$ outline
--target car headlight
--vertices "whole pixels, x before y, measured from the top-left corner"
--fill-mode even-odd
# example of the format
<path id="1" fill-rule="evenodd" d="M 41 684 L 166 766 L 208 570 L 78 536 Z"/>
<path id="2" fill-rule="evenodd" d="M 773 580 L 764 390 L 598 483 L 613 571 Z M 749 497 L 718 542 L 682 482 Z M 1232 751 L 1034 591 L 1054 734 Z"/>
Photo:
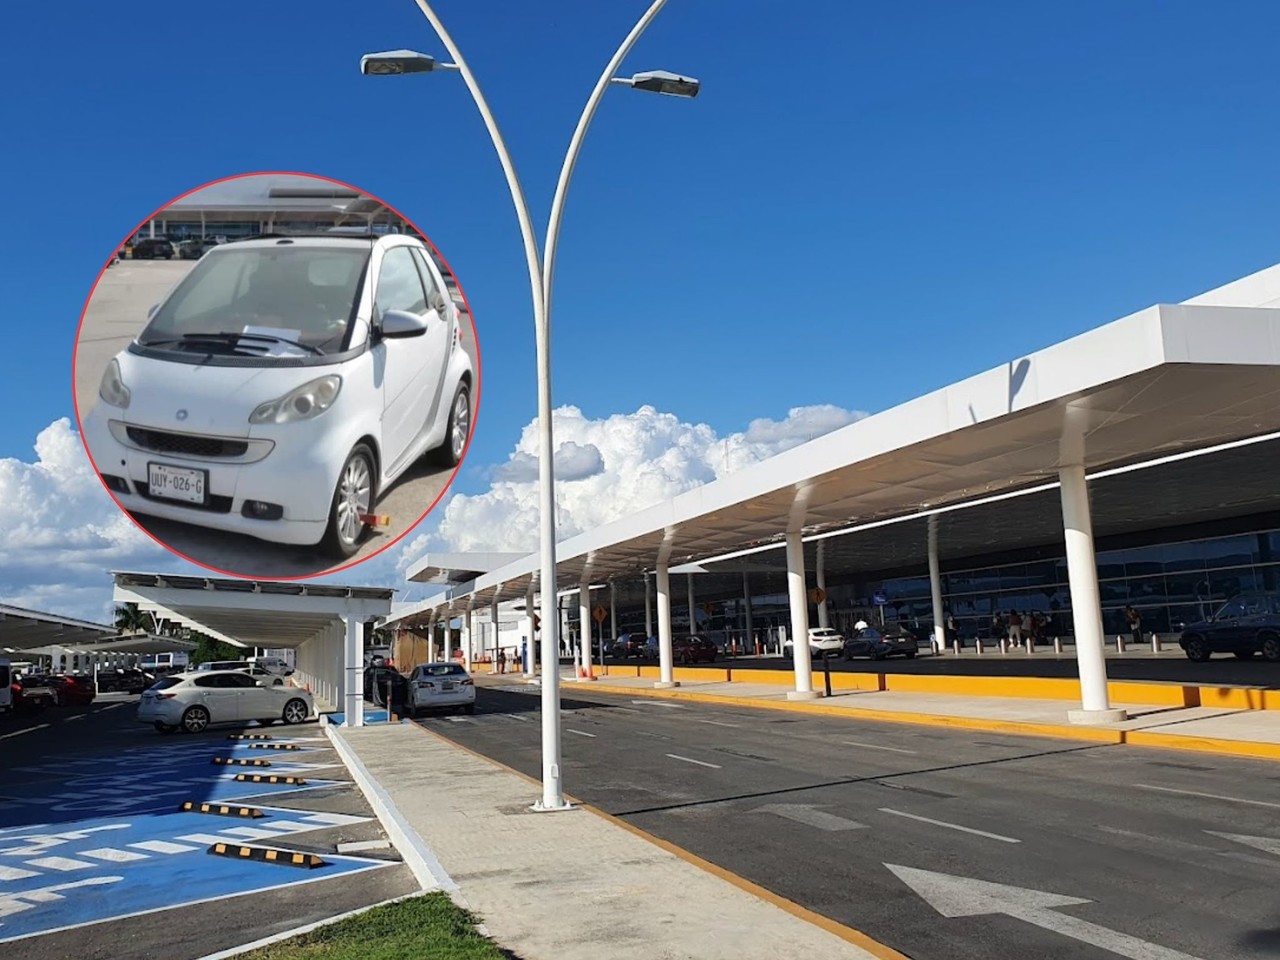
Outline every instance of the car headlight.
<path id="1" fill-rule="evenodd" d="M 105 371 L 100 385 L 99 396 L 105 402 L 113 406 L 124 409 L 129 406 L 131 395 L 122 378 L 118 360 L 113 358 Z"/>
<path id="2" fill-rule="evenodd" d="M 335 401 L 340 391 L 342 381 L 339 375 L 328 375 L 301 385 L 280 398 L 263 403 L 254 410 L 249 419 L 252 424 L 274 423 L 278 424 L 311 419 L 325 412 Z"/>

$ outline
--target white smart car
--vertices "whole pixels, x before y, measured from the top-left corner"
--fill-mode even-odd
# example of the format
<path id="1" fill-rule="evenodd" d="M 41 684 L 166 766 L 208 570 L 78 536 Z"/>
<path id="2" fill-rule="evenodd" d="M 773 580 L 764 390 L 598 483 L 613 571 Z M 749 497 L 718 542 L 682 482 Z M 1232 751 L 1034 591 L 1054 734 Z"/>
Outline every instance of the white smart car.
<path id="1" fill-rule="evenodd" d="M 201 733 L 211 724 L 257 721 L 265 724 L 280 721 L 289 724 L 303 723 L 314 714 L 312 695 L 303 689 L 280 685 L 277 678 L 258 679 L 242 671 L 199 671 L 166 676 L 144 691 L 139 704 L 137 717 L 140 722 L 152 724 L 159 732 L 166 733 L 179 730 L 190 733 Z"/>
<path id="2" fill-rule="evenodd" d="M 101 381 L 98 401 L 83 422 L 86 443 L 100 476 L 125 509 L 285 544 L 320 545 L 339 559 L 355 554 L 379 495 L 424 454 L 446 468 L 460 462 L 470 432 L 474 371 L 461 339 L 459 312 L 423 242 L 405 235 L 260 238 L 213 247 L 154 310 L 143 332 L 111 361 Z"/>
<path id="3" fill-rule="evenodd" d="M 452 662 L 434 662 L 416 666 L 408 677 L 409 699 L 408 707 L 414 717 L 427 710 L 446 708 L 459 708 L 469 715 L 475 712 L 476 690 L 474 682 L 461 664 Z"/>

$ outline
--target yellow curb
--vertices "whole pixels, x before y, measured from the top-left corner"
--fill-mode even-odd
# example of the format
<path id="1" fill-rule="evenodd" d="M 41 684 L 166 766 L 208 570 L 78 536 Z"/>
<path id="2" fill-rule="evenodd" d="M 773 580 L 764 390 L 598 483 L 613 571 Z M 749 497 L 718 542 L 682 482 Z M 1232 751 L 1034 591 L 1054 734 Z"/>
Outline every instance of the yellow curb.
<path id="1" fill-rule="evenodd" d="M 1125 742 L 1131 745 L 1175 749 L 1266 760 L 1280 760 L 1280 744 L 1167 734 L 1137 730 L 1125 732 Z"/>
<path id="2" fill-rule="evenodd" d="M 907 956 L 857 930 L 808 909 L 663 839 L 649 833 L 568 794 L 563 794 L 566 800 L 586 811 L 672 854 L 678 858 L 780 909 L 870 953 L 879 960 L 911 960 Z M 417 724 L 411 724 L 418 730 L 468 754 L 516 776 L 541 789 L 541 781 L 505 764 Z"/>

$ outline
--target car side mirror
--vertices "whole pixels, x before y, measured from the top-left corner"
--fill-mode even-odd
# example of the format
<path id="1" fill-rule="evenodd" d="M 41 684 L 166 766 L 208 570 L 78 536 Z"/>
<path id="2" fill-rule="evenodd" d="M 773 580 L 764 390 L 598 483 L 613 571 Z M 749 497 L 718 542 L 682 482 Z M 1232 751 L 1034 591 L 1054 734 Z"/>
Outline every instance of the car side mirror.
<path id="1" fill-rule="evenodd" d="M 425 334 L 427 327 L 426 321 L 421 317 L 407 311 L 389 310 L 382 315 L 379 326 L 380 332 L 383 339 L 399 339 L 416 337 Z"/>

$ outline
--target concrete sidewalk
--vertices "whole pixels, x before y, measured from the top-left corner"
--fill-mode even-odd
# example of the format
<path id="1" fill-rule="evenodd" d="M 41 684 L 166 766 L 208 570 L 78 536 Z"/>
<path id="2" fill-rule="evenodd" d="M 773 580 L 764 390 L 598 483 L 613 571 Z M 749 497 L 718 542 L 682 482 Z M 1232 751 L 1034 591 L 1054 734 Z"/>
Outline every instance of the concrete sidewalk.
<path id="1" fill-rule="evenodd" d="M 952 695 L 869 690 L 834 690 L 832 696 L 810 701 L 788 701 L 789 685 L 743 681 L 709 682 L 683 680 L 677 689 L 655 689 L 652 678 L 610 676 L 583 682 L 566 673 L 561 680 L 561 697 L 572 698 L 575 691 L 637 695 L 733 706 L 843 716 L 854 719 L 909 723 L 1201 751 L 1265 759 L 1280 759 L 1280 711 L 1115 703 L 1128 711 L 1129 719 L 1120 723 L 1083 726 L 1066 722 L 1068 703 L 1060 699 Z M 480 686 L 517 686 L 528 683 L 517 674 L 497 677 L 476 677 Z M 815 676 L 816 686 L 821 690 L 821 676 Z"/>
<path id="2" fill-rule="evenodd" d="M 360 782 L 366 771 L 394 806 L 392 814 L 417 833 L 441 885 L 457 884 L 456 898 L 481 918 L 488 934 L 523 960 L 775 960 L 782 957 L 803 957 L 807 960 L 908 960 L 902 955 L 832 921 L 826 920 L 661 842 L 651 841 L 619 821 L 589 808 L 538 814 L 530 809 L 542 788 L 523 776 L 406 722 L 352 729 L 329 727 L 330 735 L 359 759 L 350 766 Z"/>

